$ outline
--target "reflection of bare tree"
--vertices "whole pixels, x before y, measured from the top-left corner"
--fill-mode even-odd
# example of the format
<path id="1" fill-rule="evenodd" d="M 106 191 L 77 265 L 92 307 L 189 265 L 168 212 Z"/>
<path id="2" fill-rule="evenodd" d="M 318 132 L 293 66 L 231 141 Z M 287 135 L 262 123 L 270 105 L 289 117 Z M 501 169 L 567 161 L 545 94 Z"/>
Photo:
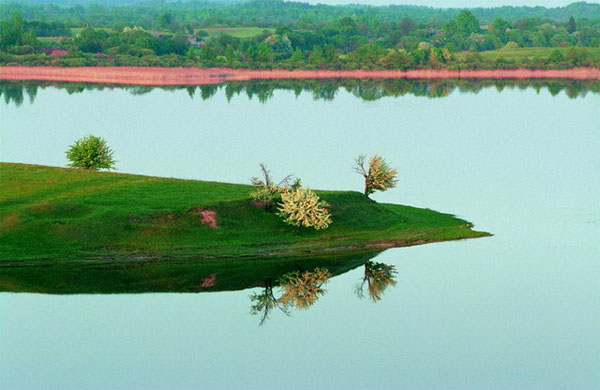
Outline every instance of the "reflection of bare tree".
<path id="1" fill-rule="evenodd" d="M 256 315 L 262 312 L 260 324 L 262 326 L 267 319 L 270 313 L 273 309 L 278 308 L 284 312 L 285 314 L 289 315 L 289 311 L 284 305 L 280 304 L 279 300 L 274 296 L 273 291 L 273 284 L 269 281 L 265 281 L 265 288 L 260 294 L 254 293 L 249 297 L 253 303 L 251 307 L 251 314 Z"/>
<path id="2" fill-rule="evenodd" d="M 364 264 L 364 276 L 361 284 L 357 285 L 356 292 L 360 298 L 364 298 L 364 286 L 367 285 L 367 292 L 371 300 L 374 302 L 381 300 L 383 293 L 388 286 L 396 284 L 395 277 L 397 273 L 395 266 L 369 261 Z"/>
<path id="3" fill-rule="evenodd" d="M 321 268 L 316 268 L 312 271 L 306 271 L 302 272 L 296 271 L 285 274 L 278 280 L 282 295 L 278 298 L 274 295 L 273 284 L 269 281 L 265 281 L 265 288 L 260 294 L 254 293 L 249 297 L 253 303 L 251 307 L 251 314 L 257 314 L 262 313 L 261 318 L 260 325 L 263 325 L 272 310 L 278 308 L 288 315 L 290 308 L 294 307 L 298 309 L 306 309 L 313 305 L 326 291 L 322 286 L 329 280 L 331 274 L 327 269 Z"/>

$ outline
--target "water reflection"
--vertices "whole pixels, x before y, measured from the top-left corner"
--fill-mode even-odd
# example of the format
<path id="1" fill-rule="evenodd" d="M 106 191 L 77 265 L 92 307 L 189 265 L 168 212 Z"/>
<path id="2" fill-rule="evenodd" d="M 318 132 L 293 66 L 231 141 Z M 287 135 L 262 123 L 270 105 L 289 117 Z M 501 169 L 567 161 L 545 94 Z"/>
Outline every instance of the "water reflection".
<path id="1" fill-rule="evenodd" d="M 564 91 L 569 98 L 583 97 L 590 93 L 600 94 L 600 81 L 590 80 L 547 79 L 519 80 L 502 80 L 498 79 L 478 80 L 459 79 L 449 80 L 408 80 L 404 79 L 382 80 L 361 80 L 334 79 L 330 80 L 264 80 L 241 82 L 231 82 L 219 85 L 181 86 L 122 86 L 101 84 L 46 82 L 29 81 L 17 82 L 0 81 L 0 93 L 6 105 L 12 103 L 18 106 L 22 105 L 27 98 L 30 103 L 34 102 L 39 89 L 44 89 L 50 87 L 64 89 L 69 94 L 80 93 L 88 91 L 120 88 L 128 91 L 133 95 L 144 95 L 155 89 L 171 91 L 185 90 L 192 99 L 206 100 L 215 96 L 219 91 L 224 90 L 225 97 L 229 102 L 234 96 L 244 94 L 250 99 L 256 98 L 263 104 L 273 97 L 276 90 L 284 90 L 291 91 L 297 96 L 303 93 L 312 94 L 313 99 L 329 101 L 334 99 L 340 90 L 344 90 L 365 101 L 372 101 L 387 97 L 400 97 L 406 95 L 431 98 L 439 98 L 448 96 L 456 91 L 463 93 L 477 93 L 487 88 L 495 88 L 500 92 L 506 89 L 526 89 L 531 88 L 537 91 L 548 90 L 551 95 L 555 96 Z"/>
<path id="2" fill-rule="evenodd" d="M 356 288 L 356 293 L 360 298 L 364 298 L 364 288 L 366 284 L 368 297 L 374 302 L 380 301 L 384 292 L 387 287 L 396 285 L 395 277 L 397 273 L 395 266 L 389 265 L 382 263 L 378 263 L 371 261 L 367 261 L 364 265 L 364 276 L 362 282 Z"/>
<path id="3" fill-rule="evenodd" d="M 253 303 L 251 307 L 251 314 L 255 315 L 260 314 L 261 316 L 260 325 L 263 325 L 268 318 L 271 311 L 276 308 L 280 309 L 282 312 L 289 316 L 291 308 L 303 309 L 307 309 L 313 305 L 326 291 L 323 287 L 329 280 L 333 274 L 326 268 L 318 267 L 311 271 L 300 271 L 296 270 L 283 274 L 277 281 L 281 293 L 279 297 L 276 297 L 274 291 L 274 283 L 271 281 L 265 281 L 265 287 L 259 294 L 254 293 L 249 297 Z"/>
<path id="4" fill-rule="evenodd" d="M 108 294 L 164 292 L 179 292 L 196 293 L 258 289 L 249 296 L 251 314 L 260 316 L 260 325 L 264 324 L 275 309 L 289 316 L 293 309 L 305 310 L 315 304 L 326 292 L 324 286 L 331 278 L 364 266 L 364 281 L 368 286 L 367 291 L 373 302 L 379 301 L 384 290 L 389 286 L 395 285 L 395 267 L 370 260 L 382 252 L 368 252 L 359 254 L 316 257 L 299 257 L 256 259 L 163 259 L 140 261 L 130 260 L 117 262 L 93 259 L 76 262 L 47 264 L 48 263 L 24 264 L 17 262 L 9 262 L 0 266 L 0 292 L 59 294 Z"/>
<path id="5" fill-rule="evenodd" d="M 252 304 L 250 312 L 254 315 L 260 315 L 260 325 L 263 325 L 268 318 L 271 311 L 276 308 L 280 309 L 284 313 L 289 316 L 290 315 L 289 308 L 284 305 L 279 298 L 276 298 L 274 294 L 274 287 L 272 281 L 265 281 L 265 286 L 260 293 L 253 293 L 250 297 Z"/>

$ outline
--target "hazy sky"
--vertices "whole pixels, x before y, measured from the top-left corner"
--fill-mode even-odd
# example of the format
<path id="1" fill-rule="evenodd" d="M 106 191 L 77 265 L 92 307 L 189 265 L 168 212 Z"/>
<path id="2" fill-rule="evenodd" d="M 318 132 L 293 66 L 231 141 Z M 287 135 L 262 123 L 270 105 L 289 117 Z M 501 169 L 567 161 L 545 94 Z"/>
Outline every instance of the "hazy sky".
<path id="1" fill-rule="evenodd" d="M 422 5 L 436 7 L 495 7 L 503 5 L 524 6 L 522 5 L 531 6 L 541 5 L 547 7 L 554 7 L 565 6 L 577 0 L 305 0 L 312 4 L 322 3 L 323 4 L 340 4 L 357 3 L 377 5 L 400 4 Z M 600 3 L 598 0 L 587 0 L 588 3 Z"/>

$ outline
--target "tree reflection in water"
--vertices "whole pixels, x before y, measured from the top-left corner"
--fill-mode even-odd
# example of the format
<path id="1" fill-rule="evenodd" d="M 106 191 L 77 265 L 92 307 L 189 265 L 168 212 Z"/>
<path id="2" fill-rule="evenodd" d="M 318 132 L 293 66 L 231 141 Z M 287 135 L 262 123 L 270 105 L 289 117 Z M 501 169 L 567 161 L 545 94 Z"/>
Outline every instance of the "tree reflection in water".
<path id="1" fill-rule="evenodd" d="M 236 95 L 246 94 L 249 99 L 256 97 L 260 103 L 265 103 L 273 97 L 276 90 L 291 91 L 297 97 L 303 93 L 310 93 L 314 100 L 333 101 L 341 89 L 365 101 L 374 101 L 386 97 L 398 97 L 410 95 L 435 99 L 450 96 L 455 90 L 464 93 L 478 93 L 487 88 L 495 88 L 500 92 L 506 89 L 533 89 L 538 92 L 545 89 L 553 96 L 563 92 L 570 98 L 582 97 L 589 93 L 600 94 L 600 82 L 596 80 L 542 79 L 509 80 L 495 79 L 470 80 L 466 79 L 428 80 L 388 79 L 364 80 L 342 79 L 330 79 L 328 80 L 258 80 L 210 85 L 186 86 L 133 86 L 104 84 L 22 81 L 0 81 L 0 92 L 5 104 L 13 103 L 17 106 L 23 105 L 27 96 L 32 104 L 35 100 L 39 88 L 59 88 L 65 90 L 68 94 L 79 93 L 90 90 L 121 89 L 129 91 L 133 95 L 142 95 L 157 89 L 165 91 L 176 91 L 185 90 L 192 99 L 210 100 L 222 89 L 228 102 Z"/>
<path id="2" fill-rule="evenodd" d="M 358 284 L 355 291 L 360 298 L 364 298 L 365 294 L 364 290 L 365 284 L 367 288 L 366 291 L 370 299 L 374 302 L 380 301 L 384 292 L 388 286 L 394 286 L 396 283 L 395 277 L 397 273 L 395 266 L 368 261 L 364 265 L 364 276 L 362 282 Z"/>
<path id="3" fill-rule="evenodd" d="M 302 309 L 307 309 L 315 303 L 327 291 L 322 287 L 332 276 L 330 270 L 323 268 L 316 268 L 312 271 L 295 271 L 284 274 L 278 279 L 281 295 L 278 299 L 273 292 L 273 284 L 267 281 L 265 283 L 265 287 L 260 294 L 253 293 L 250 298 L 253 303 L 251 307 L 251 314 L 261 314 L 261 318 L 260 325 L 263 325 L 272 310 L 278 308 L 288 315 L 289 315 L 291 308 Z"/>
<path id="4" fill-rule="evenodd" d="M 263 325 L 268 318 L 270 313 L 273 309 L 278 308 L 287 315 L 289 316 L 289 309 L 281 303 L 279 299 L 274 296 L 273 289 L 273 285 L 271 281 L 265 281 L 265 286 L 263 290 L 260 294 L 254 293 L 250 296 L 250 300 L 254 303 L 251 307 L 251 314 L 256 315 L 261 314 L 260 325 Z"/>

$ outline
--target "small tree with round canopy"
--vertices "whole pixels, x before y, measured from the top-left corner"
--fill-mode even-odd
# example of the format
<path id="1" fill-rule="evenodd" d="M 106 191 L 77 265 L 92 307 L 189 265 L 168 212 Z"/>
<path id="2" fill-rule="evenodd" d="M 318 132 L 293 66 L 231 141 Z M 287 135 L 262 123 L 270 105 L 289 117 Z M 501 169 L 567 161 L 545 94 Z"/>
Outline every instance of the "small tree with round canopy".
<path id="1" fill-rule="evenodd" d="M 67 159 L 70 161 L 69 166 L 75 168 L 91 170 L 109 169 L 115 169 L 115 161 L 113 157 L 114 153 L 103 138 L 91 135 L 79 139 L 74 144 L 70 146 L 66 154 Z"/>

